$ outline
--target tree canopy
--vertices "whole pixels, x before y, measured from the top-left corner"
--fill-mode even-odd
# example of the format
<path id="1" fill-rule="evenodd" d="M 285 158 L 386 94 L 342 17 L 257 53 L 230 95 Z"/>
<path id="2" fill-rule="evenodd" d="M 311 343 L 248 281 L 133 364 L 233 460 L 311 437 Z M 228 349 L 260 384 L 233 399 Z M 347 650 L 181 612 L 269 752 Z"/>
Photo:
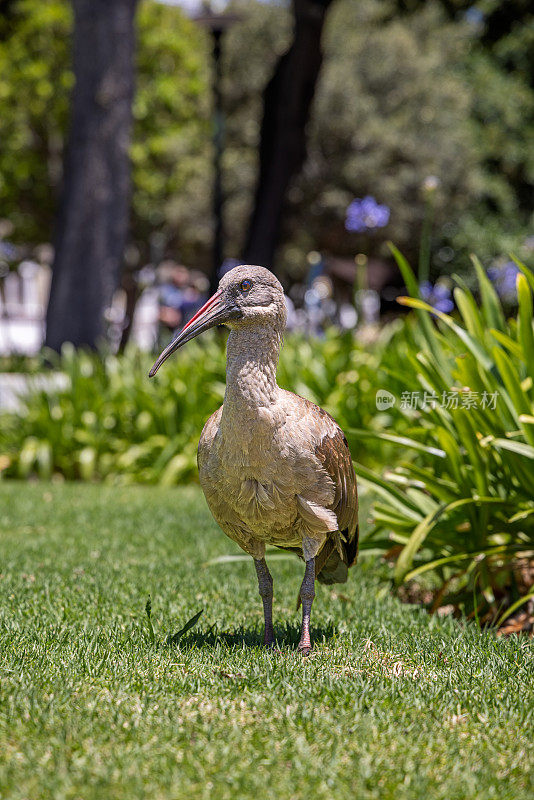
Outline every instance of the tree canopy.
<path id="1" fill-rule="evenodd" d="M 435 193 L 434 268 L 444 270 L 456 254 L 475 250 L 487 258 L 521 247 L 531 222 L 534 175 L 534 85 L 528 47 L 534 28 L 526 15 L 521 26 L 510 24 L 498 41 L 485 41 L 479 22 L 456 3 L 452 13 L 440 2 L 405 4 L 387 0 L 337 0 L 329 13 L 324 38 L 325 57 L 309 122 L 308 155 L 301 173 L 290 188 L 277 264 L 295 274 L 303 269 L 304 255 L 310 248 L 345 254 L 382 252 L 385 239 L 392 239 L 414 258 L 426 205 L 425 179 L 434 175 L 441 181 Z M 134 102 L 133 165 L 133 204 L 128 257 L 133 264 L 165 251 L 196 267 L 208 264 L 211 235 L 211 136 L 210 47 L 208 35 L 176 8 L 145 0 L 138 12 L 137 90 Z M 13 223 L 12 240 L 32 245 L 51 239 L 72 84 L 70 58 L 72 15 L 68 0 L 14 0 L 0 33 L 0 212 Z M 242 16 L 225 37 L 224 94 L 228 117 L 225 168 L 227 255 L 239 257 L 244 247 L 257 173 L 262 92 L 291 37 L 291 14 L 286 6 L 238 0 L 231 4 Z M 390 224 L 373 236 L 349 234 L 344 227 L 345 209 L 352 198 L 369 194 L 391 207 Z"/>

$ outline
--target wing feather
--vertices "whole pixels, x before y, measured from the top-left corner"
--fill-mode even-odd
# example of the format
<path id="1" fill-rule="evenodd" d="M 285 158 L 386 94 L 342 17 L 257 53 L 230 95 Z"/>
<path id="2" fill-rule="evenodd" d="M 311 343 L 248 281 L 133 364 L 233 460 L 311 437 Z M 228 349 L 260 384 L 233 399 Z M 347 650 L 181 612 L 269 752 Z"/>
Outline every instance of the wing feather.
<path id="1" fill-rule="evenodd" d="M 315 454 L 334 485 L 335 495 L 330 508 L 336 515 L 340 532 L 344 539 L 344 549 L 347 566 L 352 565 L 356 561 L 358 546 L 358 501 L 356 477 L 347 440 L 342 431 L 333 418 L 322 409 L 309 401 L 306 401 L 308 413 L 316 418 L 318 426 L 324 431 L 324 435 L 315 447 Z"/>

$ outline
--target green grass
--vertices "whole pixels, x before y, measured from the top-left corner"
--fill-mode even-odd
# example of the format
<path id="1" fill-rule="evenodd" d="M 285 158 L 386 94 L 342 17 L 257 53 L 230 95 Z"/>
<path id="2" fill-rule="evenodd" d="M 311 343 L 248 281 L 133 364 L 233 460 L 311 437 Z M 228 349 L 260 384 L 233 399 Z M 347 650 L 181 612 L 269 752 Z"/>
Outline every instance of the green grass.
<path id="1" fill-rule="evenodd" d="M 215 556 L 239 552 L 214 525 L 198 488 L 177 489 L 4 483 L 0 485 L 0 798 L 20 798 L 195 798 L 444 798 L 525 798 L 534 796 L 532 645 L 526 638 L 500 639 L 447 619 L 433 618 L 390 597 L 372 565 L 359 565 L 339 592 L 320 585 L 314 606 L 315 652 L 306 660 L 294 652 L 299 626 L 294 602 L 302 573 L 300 561 L 272 560 L 280 654 L 261 649 L 262 617 L 252 564 L 245 560 L 206 566 Z M 172 647 L 165 640 L 203 607 L 200 623 Z M 144 608 L 150 593 L 155 640 L 152 644 Z"/>

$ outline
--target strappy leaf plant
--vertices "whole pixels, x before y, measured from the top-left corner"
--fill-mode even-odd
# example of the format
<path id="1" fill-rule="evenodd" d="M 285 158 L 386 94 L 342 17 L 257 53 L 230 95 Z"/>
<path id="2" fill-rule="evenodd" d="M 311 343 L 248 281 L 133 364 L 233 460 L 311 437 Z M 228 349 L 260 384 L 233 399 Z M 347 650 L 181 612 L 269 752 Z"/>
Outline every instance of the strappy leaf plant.
<path id="1" fill-rule="evenodd" d="M 459 317 L 437 311 L 419 298 L 416 278 L 399 252 L 394 252 L 411 295 L 399 301 L 416 311 L 417 318 L 411 322 L 412 339 L 400 402 L 396 406 L 399 417 L 410 422 L 403 438 L 391 431 L 371 435 L 405 445 L 407 457 L 381 475 L 359 467 L 360 480 L 371 487 L 376 498 L 373 528 L 363 547 L 380 548 L 395 557 L 395 582 L 432 579 L 434 607 L 451 601 L 470 615 L 495 621 L 533 596 L 531 563 L 534 558 L 534 353 L 533 308 L 534 274 L 520 262 L 517 279 L 518 309 L 516 318 L 507 320 L 498 297 L 479 262 L 474 260 L 479 290 L 479 301 L 458 277 L 454 295 Z"/>

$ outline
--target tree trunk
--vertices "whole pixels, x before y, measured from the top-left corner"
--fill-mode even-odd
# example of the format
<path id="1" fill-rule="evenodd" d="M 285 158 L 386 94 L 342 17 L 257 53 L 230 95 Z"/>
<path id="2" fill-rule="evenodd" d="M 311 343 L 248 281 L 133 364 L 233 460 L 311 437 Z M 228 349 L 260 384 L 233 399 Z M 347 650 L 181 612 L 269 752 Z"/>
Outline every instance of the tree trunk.
<path id="1" fill-rule="evenodd" d="M 12 34 L 12 25 L 15 8 L 15 0 L 0 0 L 0 41 L 6 41 Z"/>
<path id="2" fill-rule="evenodd" d="M 302 167 L 306 152 L 306 126 L 322 62 L 321 37 L 326 14 L 332 0 L 292 0 L 295 25 L 293 41 L 289 49 L 280 59 L 273 75 L 264 92 L 264 111 L 261 132 L 259 177 L 244 256 L 245 262 L 272 267 L 279 238 L 284 202 L 291 181 Z"/>
<path id="3" fill-rule="evenodd" d="M 76 346 L 96 348 L 105 335 L 104 313 L 119 282 L 129 217 L 130 181 L 129 151 L 134 84 L 135 16 L 137 0 L 73 0 L 74 14 L 73 60 L 75 86 L 72 94 L 70 132 L 64 160 L 64 182 L 58 215 L 51 292 L 47 314 L 46 345 L 59 351 L 63 343 L 71 342 Z"/>

